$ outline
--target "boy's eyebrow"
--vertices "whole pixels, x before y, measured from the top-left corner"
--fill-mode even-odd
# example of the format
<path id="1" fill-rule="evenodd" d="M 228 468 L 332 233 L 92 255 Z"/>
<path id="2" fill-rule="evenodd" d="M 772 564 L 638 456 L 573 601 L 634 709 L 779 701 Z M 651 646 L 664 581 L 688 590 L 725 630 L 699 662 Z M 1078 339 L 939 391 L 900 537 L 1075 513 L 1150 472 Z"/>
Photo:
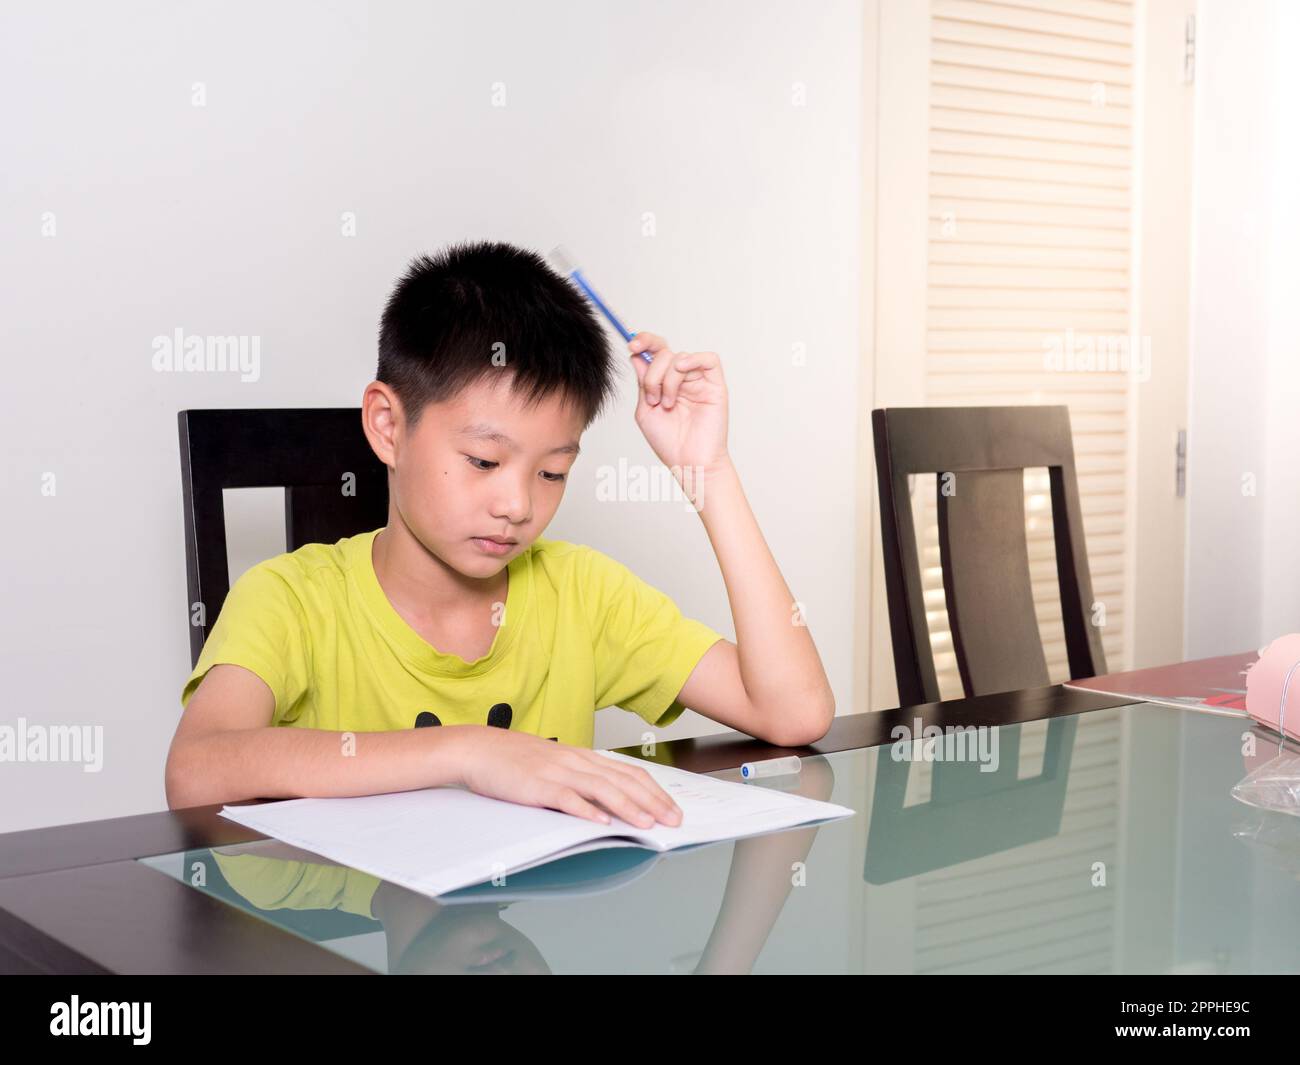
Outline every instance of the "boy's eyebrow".
<path id="1" fill-rule="evenodd" d="M 486 423 L 476 423 L 464 426 L 459 430 L 460 434 L 480 439 L 491 440 L 506 446 L 515 451 L 521 450 L 521 446 L 503 433 Z M 577 441 L 551 449 L 547 454 L 570 453 L 577 455 L 581 451 Z"/>

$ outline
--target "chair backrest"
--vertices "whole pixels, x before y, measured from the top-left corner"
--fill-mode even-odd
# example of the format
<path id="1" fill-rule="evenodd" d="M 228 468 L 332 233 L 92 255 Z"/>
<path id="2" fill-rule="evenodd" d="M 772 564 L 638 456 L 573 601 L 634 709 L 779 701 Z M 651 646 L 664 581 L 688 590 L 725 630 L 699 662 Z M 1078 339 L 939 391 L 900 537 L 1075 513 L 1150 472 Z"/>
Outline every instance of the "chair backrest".
<path id="1" fill-rule="evenodd" d="M 226 488 L 284 487 L 286 544 L 290 552 L 307 543 L 328 543 L 385 525 L 388 505 L 386 468 L 375 456 L 362 430 L 360 408 L 320 409 L 231 409 L 185 410 L 178 414 L 182 476 L 192 664 L 196 662 L 230 589 L 223 493 Z"/>
<path id="2" fill-rule="evenodd" d="M 936 474 L 940 551 L 949 627 L 965 694 L 969 696 L 1050 684 L 1033 602 L 1025 524 L 1023 470 L 1045 466 L 1049 472 L 1058 582 L 1071 679 L 1092 676 L 1107 671 L 1099 632 L 1091 622 L 1093 601 L 1080 508 L 1068 408 L 1061 406 L 876 409 L 872 415 L 881 513 L 882 543 L 894 662 L 901 706 L 940 700 L 923 594 L 908 475 Z"/>

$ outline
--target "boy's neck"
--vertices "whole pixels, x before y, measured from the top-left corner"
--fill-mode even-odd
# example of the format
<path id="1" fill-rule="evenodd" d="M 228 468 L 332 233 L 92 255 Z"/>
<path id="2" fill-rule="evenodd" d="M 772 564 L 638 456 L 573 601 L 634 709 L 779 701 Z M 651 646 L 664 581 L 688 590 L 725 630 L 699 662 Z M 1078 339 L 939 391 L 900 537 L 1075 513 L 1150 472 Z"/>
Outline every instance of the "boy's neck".
<path id="1" fill-rule="evenodd" d="M 460 573 L 426 548 L 401 521 L 390 516 L 389 524 L 375 536 L 372 548 L 372 562 L 379 584 L 390 602 L 402 614 L 410 613 L 433 620 L 477 610 L 486 602 L 505 601 L 508 578 L 505 568 L 492 578 L 474 578 Z"/>

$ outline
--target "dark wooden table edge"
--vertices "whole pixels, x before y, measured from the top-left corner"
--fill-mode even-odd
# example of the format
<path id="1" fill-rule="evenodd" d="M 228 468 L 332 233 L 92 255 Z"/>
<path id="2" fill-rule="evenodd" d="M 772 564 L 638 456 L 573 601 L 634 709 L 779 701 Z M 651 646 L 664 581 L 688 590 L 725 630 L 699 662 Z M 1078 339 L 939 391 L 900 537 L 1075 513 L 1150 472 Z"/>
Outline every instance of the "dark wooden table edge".
<path id="1" fill-rule="evenodd" d="M 371 970 L 141 864 L 139 858 L 266 838 L 219 816 L 219 804 L 0 835 L 0 972 L 13 973 L 372 974 Z M 734 733 L 663 742 L 648 756 L 638 747 L 620 748 L 623 753 L 697 773 L 737 768 L 742 762 L 791 754 L 812 756 L 887 744 L 896 725 L 929 727 L 1010 725 L 1131 705 L 1131 701 L 1055 686 L 842 717 L 820 742 L 802 748 L 780 748 Z"/>
<path id="2" fill-rule="evenodd" d="M 288 974 L 375 975 L 373 970 L 131 859 L 0 880 L 0 974 L 104 975 L 123 974 L 178 975 L 259 975 Z"/>

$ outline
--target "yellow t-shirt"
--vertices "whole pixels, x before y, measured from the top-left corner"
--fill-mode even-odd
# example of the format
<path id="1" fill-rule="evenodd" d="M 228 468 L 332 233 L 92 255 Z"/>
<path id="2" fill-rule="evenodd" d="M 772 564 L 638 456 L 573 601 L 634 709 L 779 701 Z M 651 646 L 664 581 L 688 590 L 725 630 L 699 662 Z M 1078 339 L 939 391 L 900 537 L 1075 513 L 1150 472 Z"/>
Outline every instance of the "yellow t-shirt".
<path id="1" fill-rule="evenodd" d="M 697 662 L 721 635 L 703 623 L 683 616 L 672 600 L 613 559 L 585 545 L 538 538 L 509 563 L 506 602 L 492 646 L 484 656 L 472 662 L 438 651 L 405 622 L 384 594 L 371 562 L 376 529 L 332 544 L 311 544 L 256 564 L 235 581 L 180 697 L 183 707 L 210 667 L 220 663 L 239 664 L 261 677 L 275 694 L 273 725 L 344 731 L 382 731 L 426 725 L 487 724 L 493 707 L 493 722 L 572 745 L 592 747 L 595 710 L 621 706 L 659 728 L 673 723 L 685 708 L 676 699 Z"/>

